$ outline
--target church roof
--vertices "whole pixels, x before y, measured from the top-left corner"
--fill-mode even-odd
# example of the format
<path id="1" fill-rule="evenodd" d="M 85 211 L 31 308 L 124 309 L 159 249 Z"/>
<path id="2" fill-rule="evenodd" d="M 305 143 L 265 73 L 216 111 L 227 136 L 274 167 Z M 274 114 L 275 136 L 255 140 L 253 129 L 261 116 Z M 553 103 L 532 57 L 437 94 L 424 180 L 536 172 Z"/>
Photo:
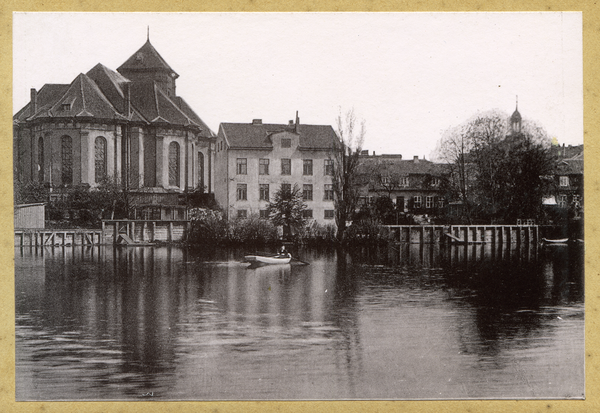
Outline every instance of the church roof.
<path id="1" fill-rule="evenodd" d="M 273 148 L 272 141 L 270 137 L 274 134 L 280 132 L 289 132 L 296 133 L 294 125 L 282 124 L 226 123 L 221 123 L 219 133 L 224 135 L 230 147 L 235 148 L 244 148 L 267 149 Z M 300 148 L 311 149 L 331 149 L 334 141 L 338 139 L 333 129 L 330 125 L 317 125 L 299 124 L 297 131 L 299 138 L 299 144 Z"/>
<path id="2" fill-rule="evenodd" d="M 519 109 L 516 109 L 511 116 L 511 121 L 514 122 L 519 122 L 523 119 L 522 118 L 518 110 Z"/>
<path id="3" fill-rule="evenodd" d="M 120 73 L 125 74 L 129 71 L 167 71 L 176 78 L 179 76 L 167 63 L 151 44 L 149 39 L 145 44 L 116 70 Z"/>
<path id="4" fill-rule="evenodd" d="M 76 78 L 68 87 L 66 91 L 57 99 L 54 99 L 31 117 L 35 119 L 61 117 L 93 117 L 107 119 L 123 117 L 115 108 L 105 96 L 96 84 L 86 74 L 80 74 Z"/>

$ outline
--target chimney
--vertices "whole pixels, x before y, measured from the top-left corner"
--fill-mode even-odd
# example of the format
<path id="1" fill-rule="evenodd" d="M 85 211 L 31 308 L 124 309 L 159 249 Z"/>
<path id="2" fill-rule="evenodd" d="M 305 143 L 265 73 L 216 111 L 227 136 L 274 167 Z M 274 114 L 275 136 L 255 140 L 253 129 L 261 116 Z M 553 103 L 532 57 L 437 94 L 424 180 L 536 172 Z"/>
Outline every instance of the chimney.
<path id="1" fill-rule="evenodd" d="M 294 126 L 294 121 L 293 120 L 289 120 L 288 126 Z"/>
<path id="2" fill-rule="evenodd" d="M 31 112 L 30 116 L 34 116 L 37 111 L 37 92 L 35 88 L 31 88 L 30 92 L 31 104 Z"/>
<path id="3" fill-rule="evenodd" d="M 299 120 L 298 111 L 296 111 L 296 119 L 294 132 L 297 133 L 298 133 L 299 125 Z"/>
<path id="4" fill-rule="evenodd" d="M 413 162 L 416 163 L 420 162 L 419 161 L 419 157 L 418 156 L 414 156 L 413 158 Z"/>
<path id="5" fill-rule="evenodd" d="M 261 125 L 262 123 L 262 119 L 253 119 L 252 122 L 253 125 Z"/>

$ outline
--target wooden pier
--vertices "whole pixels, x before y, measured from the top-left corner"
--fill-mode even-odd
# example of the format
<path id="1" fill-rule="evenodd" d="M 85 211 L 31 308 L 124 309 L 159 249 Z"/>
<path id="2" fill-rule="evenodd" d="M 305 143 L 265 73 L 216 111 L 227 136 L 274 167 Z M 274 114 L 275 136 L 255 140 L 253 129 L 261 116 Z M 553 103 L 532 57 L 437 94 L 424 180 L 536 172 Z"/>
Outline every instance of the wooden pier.
<path id="1" fill-rule="evenodd" d="M 15 229 L 15 246 L 25 247 L 26 246 L 38 247 L 47 246 L 61 246 L 82 245 L 91 246 L 104 244 L 104 239 L 102 230 L 86 229 Z"/>
<path id="2" fill-rule="evenodd" d="M 384 226 L 390 230 L 392 240 L 401 243 L 446 243 L 469 244 L 482 244 L 486 243 L 501 244 L 517 244 L 538 243 L 541 239 L 539 233 L 539 227 L 536 225 L 453 225 L 449 226 L 437 225 L 389 225 Z"/>

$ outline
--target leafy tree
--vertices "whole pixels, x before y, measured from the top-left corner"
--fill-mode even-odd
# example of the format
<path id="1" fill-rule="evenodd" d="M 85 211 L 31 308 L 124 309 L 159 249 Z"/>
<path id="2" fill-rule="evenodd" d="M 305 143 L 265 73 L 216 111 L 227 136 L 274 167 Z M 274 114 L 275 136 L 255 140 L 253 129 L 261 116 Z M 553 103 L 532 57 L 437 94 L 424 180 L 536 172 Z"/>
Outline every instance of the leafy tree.
<path id="1" fill-rule="evenodd" d="M 359 198 L 357 181 L 358 177 L 359 156 L 362 148 L 366 131 L 364 119 L 359 126 L 353 109 L 351 109 L 343 117 L 340 110 L 337 121 L 337 130 L 339 141 L 334 141 L 332 152 L 330 156 L 334 161 L 334 177 L 333 182 L 335 213 L 335 219 L 337 227 L 337 237 L 338 241 L 342 241 L 347 225 L 347 221 L 352 218 Z"/>
<path id="2" fill-rule="evenodd" d="M 303 212 L 306 208 L 302 198 L 302 193 L 297 184 L 292 187 L 281 185 L 280 189 L 275 194 L 273 201 L 268 204 L 268 211 L 271 221 L 277 226 L 283 226 L 283 235 L 285 239 L 289 239 L 291 235 L 298 232 L 305 225 L 305 220 L 303 216 Z"/>

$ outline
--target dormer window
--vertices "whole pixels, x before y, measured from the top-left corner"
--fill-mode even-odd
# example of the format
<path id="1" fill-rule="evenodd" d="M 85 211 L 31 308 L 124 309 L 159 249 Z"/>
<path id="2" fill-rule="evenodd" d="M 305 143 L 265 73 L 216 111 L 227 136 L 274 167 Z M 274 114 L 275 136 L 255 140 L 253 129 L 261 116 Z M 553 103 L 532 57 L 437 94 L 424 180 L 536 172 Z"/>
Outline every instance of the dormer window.
<path id="1" fill-rule="evenodd" d="M 69 103 L 64 103 L 62 104 L 61 105 L 61 111 L 70 111 L 71 109 L 71 104 Z"/>

